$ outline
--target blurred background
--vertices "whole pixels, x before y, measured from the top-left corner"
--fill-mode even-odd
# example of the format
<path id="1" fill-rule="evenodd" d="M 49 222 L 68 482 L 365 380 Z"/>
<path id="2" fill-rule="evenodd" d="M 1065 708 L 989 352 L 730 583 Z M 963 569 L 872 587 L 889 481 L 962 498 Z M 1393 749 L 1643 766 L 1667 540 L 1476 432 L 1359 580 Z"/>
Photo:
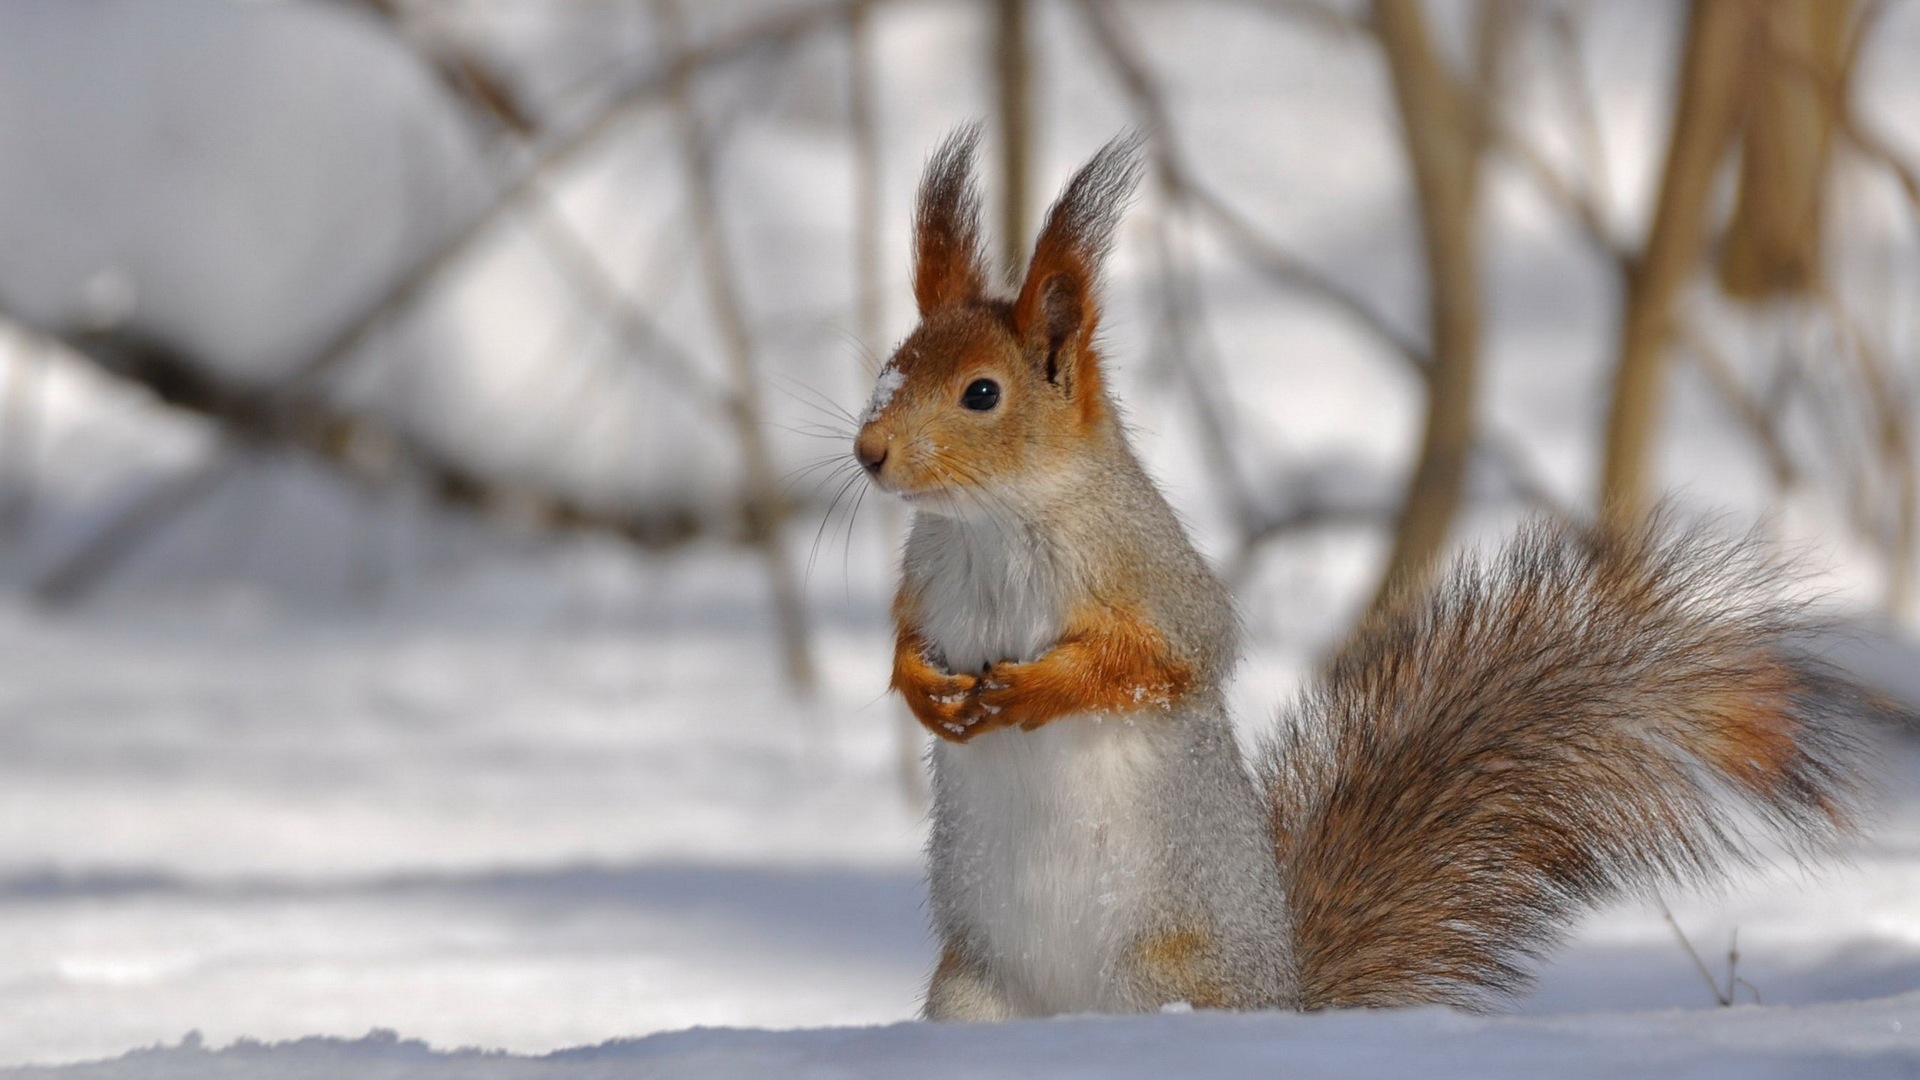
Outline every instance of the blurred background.
<path id="1" fill-rule="evenodd" d="M 1920 250 L 1920 13 L 1910 2 L 1789 0 L 0 0 L 0 1013 L 0 1064 L 100 1056 L 202 1030 L 211 1041 L 393 1028 L 443 1044 L 541 1050 L 699 1023 L 782 1026 L 905 1019 L 931 958 L 919 908 L 920 738 L 884 690 L 891 649 L 885 612 L 904 514 L 840 469 L 876 366 L 912 325 L 907 225 L 920 164 L 952 127 L 982 121 L 990 242 L 1009 273 L 1069 170 L 1121 129 L 1147 133 L 1149 179 L 1123 228 L 1107 291 L 1107 356 L 1143 454 L 1238 595 L 1252 635 L 1234 703 L 1252 734 L 1387 586 L 1420 579 L 1453 549 L 1495 542 L 1528 513 L 1631 520 L 1660 502 L 1786 543 L 1851 628 L 1845 658 L 1889 680 L 1914 672 Z M 1920 862 L 1899 810 L 1919 787 L 1900 749 L 1885 841 L 1832 880 L 1677 912 L 1727 976 L 1711 997 L 1658 908 L 1601 920 L 1528 1008 L 1545 1011 L 1745 1000 L 1721 947 L 1741 927 L 1741 980 L 1784 1002 L 1887 993 L 1920 985 Z"/>

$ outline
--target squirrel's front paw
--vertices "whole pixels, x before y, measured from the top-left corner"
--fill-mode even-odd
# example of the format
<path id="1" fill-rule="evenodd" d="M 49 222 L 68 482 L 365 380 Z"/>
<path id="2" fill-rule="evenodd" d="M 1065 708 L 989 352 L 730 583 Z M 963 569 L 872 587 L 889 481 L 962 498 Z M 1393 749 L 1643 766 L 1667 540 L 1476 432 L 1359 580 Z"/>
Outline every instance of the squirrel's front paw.
<path id="1" fill-rule="evenodd" d="M 1033 730 L 1045 722 L 1031 710 L 1031 688 L 1026 685 L 1031 664 L 1009 661 L 991 664 L 981 677 L 979 687 L 974 696 L 985 725 L 990 725 L 990 729 L 1019 726 L 1026 730 Z"/>
<path id="2" fill-rule="evenodd" d="M 972 675 L 928 671 L 910 685 L 900 687 L 910 710 L 919 722 L 935 735 L 948 741 L 965 742 L 978 732 L 973 730 L 982 715 L 977 705 L 978 678 Z"/>

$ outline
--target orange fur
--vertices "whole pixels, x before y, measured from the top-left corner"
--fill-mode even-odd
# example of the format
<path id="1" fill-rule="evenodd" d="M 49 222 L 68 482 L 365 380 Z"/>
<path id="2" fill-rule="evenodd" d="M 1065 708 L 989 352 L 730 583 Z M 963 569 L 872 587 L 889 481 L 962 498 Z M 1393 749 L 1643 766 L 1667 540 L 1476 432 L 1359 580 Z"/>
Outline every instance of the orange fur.
<path id="1" fill-rule="evenodd" d="M 1800 753 L 1797 723 L 1793 715 L 1794 674 L 1783 665 L 1775 665 L 1769 670 L 1754 671 L 1750 683 L 1727 686 L 1697 702 L 1699 713 L 1705 722 L 1701 740 L 1701 753 L 1731 779 L 1759 795 L 1766 796 L 1789 772 Z"/>
<path id="2" fill-rule="evenodd" d="M 1155 984 L 1156 996 L 1172 1001 L 1184 1001 L 1198 1008 L 1224 1009 L 1232 1007 L 1231 997 L 1210 973 L 1214 968 L 1214 943 L 1208 935 L 1199 930 L 1190 928 L 1164 932 L 1141 940 L 1133 948 L 1133 958 L 1142 973 Z"/>
<path id="3" fill-rule="evenodd" d="M 970 966 L 958 950 L 950 945 L 942 949 L 932 980 L 936 983 L 953 978 L 965 972 Z"/>
<path id="4" fill-rule="evenodd" d="M 944 739 L 964 742 L 978 681 L 974 675 L 949 673 L 939 669 L 928 659 L 926 642 L 915 627 L 911 615 L 913 603 L 904 591 L 895 601 L 897 632 L 891 687 L 900 693 L 915 718 L 933 734 Z"/>
<path id="5" fill-rule="evenodd" d="M 1172 656 L 1161 633 L 1138 611 L 1114 607 L 1089 608 L 1070 620 L 1059 642 L 1039 658 L 1027 663 L 996 662 L 982 677 L 977 699 L 993 727 L 1019 726 L 1029 731 L 1063 716 L 1089 712 L 1120 713 L 1167 708 L 1192 687 L 1192 668 Z"/>
<path id="6" fill-rule="evenodd" d="M 945 672 L 934 665 L 913 620 L 915 601 L 903 592 L 895 606 L 897 634 L 892 686 L 901 693 L 915 717 L 936 736 L 962 744 L 983 733 L 1017 726 L 1028 732 L 1061 717 L 1085 713 L 1126 713 L 1152 709 L 1164 710 L 1193 687 L 1192 667 L 1172 655 L 1163 637 L 1140 612 L 1116 607 L 1089 607 L 1072 618 L 1058 643 L 1033 662 L 996 662 L 979 676 Z"/>

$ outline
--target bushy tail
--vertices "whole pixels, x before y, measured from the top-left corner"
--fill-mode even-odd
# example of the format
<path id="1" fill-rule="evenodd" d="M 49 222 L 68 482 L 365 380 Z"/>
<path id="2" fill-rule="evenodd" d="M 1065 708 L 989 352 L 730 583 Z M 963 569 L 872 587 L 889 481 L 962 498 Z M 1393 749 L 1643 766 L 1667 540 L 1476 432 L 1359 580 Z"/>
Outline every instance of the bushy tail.
<path id="1" fill-rule="evenodd" d="M 1628 536 L 1537 523 L 1492 560 L 1463 560 L 1425 598 L 1365 625 L 1261 756 L 1280 861 L 1287 881 L 1303 1007 L 1435 1004 L 1484 1007 L 1530 982 L 1529 963 L 1560 940 L 1575 917 L 1596 904 L 1671 884 L 1709 882 L 1752 857 L 1764 839 L 1803 855 L 1824 849 L 1850 829 L 1861 718 L 1878 707 L 1806 651 L 1811 625 L 1780 593 L 1780 577 L 1751 546 L 1653 526 Z"/>

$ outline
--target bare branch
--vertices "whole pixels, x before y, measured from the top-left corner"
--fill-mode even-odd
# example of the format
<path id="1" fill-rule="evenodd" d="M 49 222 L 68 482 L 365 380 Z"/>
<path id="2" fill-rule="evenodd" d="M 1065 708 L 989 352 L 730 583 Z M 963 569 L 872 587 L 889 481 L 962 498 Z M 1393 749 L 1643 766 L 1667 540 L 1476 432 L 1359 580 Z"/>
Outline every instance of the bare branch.
<path id="1" fill-rule="evenodd" d="M 1495 133 L 1495 148 L 1518 164 L 1537 188 L 1579 225 L 1586 240 L 1620 272 L 1630 274 L 1635 256 L 1614 233 L 1599 200 L 1591 190 L 1583 190 L 1563 174 L 1523 135 L 1506 122 L 1499 121 Z"/>
<path id="2" fill-rule="evenodd" d="M 1268 237 L 1217 194 L 1194 180 L 1189 173 L 1177 170 L 1178 187 L 1193 208 L 1238 255 L 1273 281 L 1346 317 L 1349 323 L 1377 342 L 1424 379 L 1430 373 L 1431 358 L 1425 346 L 1401 330 L 1369 302 Z"/>
<path id="3" fill-rule="evenodd" d="M 1676 337 L 1683 351 L 1691 357 L 1761 451 L 1777 486 L 1783 490 L 1796 486 L 1800 479 L 1800 470 L 1785 445 L 1774 412 L 1746 392 L 1732 366 L 1710 337 L 1691 321 L 1683 320 L 1677 324 Z"/>
<path id="4" fill-rule="evenodd" d="M 1154 257 L 1159 279 L 1160 321 L 1174 365 L 1196 409 L 1201 447 L 1211 474 L 1243 535 L 1254 530 L 1256 515 L 1233 452 L 1233 420 L 1229 406 L 1219 398 L 1225 375 L 1203 357 L 1197 341 L 1199 332 L 1198 291 L 1176 252 L 1171 217 L 1181 205 L 1180 173 L 1170 141 L 1173 128 L 1160 87 L 1150 78 L 1111 10 L 1090 2 L 1080 7 L 1098 45 L 1123 68 L 1129 99 L 1149 136 L 1156 165 L 1154 176 L 1161 204 L 1151 221 Z"/>
<path id="5" fill-rule="evenodd" d="M 453 95 L 469 102 L 512 132 L 524 136 L 531 136 L 538 126 L 511 82 L 490 63 L 466 50 L 452 47 L 451 43 L 425 39 L 397 0 L 346 0 L 351 4 L 366 10 L 390 25 L 425 58 L 438 78 Z"/>
<path id="6" fill-rule="evenodd" d="M 1251 222 L 1195 177 L 1171 136 L 1177 128 L 1166 111 L 1164 97 L 1146 63 L 1116 27 L 1106 7 L 1095 0 L 1082 0 L 1080 6 L 1094 39 L 1115 72 L 1141 121 L 1152 137 L 1156 169 L 1169 196 L 1187 204 L 1217 232 L 1240 257 L 1286 288 L 1329 306 L 1424 377 L 1430 363 L 1425 347 L 1406 335 L 1361 297 L 1328 277 L 1300 257 L 1264 235 Z"/>
<path id="7" fill-rule="evenodd" d="M 210 452 L 208 458 L 154 484 L 87 536 L 72 552 L 38 577 L 31 590 L 35 601 L 51 606 L 67 606 L 79 601 L 143 543 L 218 490 L 240 465 L 243 456 L 224 440 Z"/>
<path id="8" fill-rule="evenodd" d="M 1819 293 L 1820 302 L 1845 347 L 1840 351 L 1854 360 L 1861 381 L 1860 396 L 1873 418 L 1872 442 L 1884 474 L 1884 483 L 1893 490 L 1893 520 L 1890 524 L 1873 520 L 1861 505 L 1858 525 L 1881 544 L 1889 569 L 1886 607 L 1897 616 L 1909 611 L 1914 601 L 1915 557 L 1920 554 L 1920 461 L 1916 461 L 1916 442 L 1912 428 L 1912 396 L 1896 384 L 1893 367 L 1885 353 L 1851 317 L 1838 296 L 1824 287 Z"/>
<path id="9" fill-rule="evenodd" d="M 1856 116 L 1849 114 L 1842 118 L 1841 132 L 1850 146 L 1868 160 L 1886 171 L 1899 185 L 1914 215 L 1920 218 L 1920 172 L 1898 152 L 1884 136 L 1868 127 Z"/>
<path id="10" fill-rule="evenodd" d="M 1265 542 L 1303 529 L 1327 525 L 1390 522 L 1396 517 L 1396 507 L 1354 502 L 1351 498 L 1320 491 L 1302 477 L 1282 486 L 1291 491 L 1285 509 L 1275 511 L 1256 508 L 1238 480 L 1228 433 L 1232 431 L 1230 409 L 1208 392 L 1208 376 L 1195 366 L 1205 351 L 1195 348 L 1194 299 L 1183 292 L 1190 287 L 1172 267 L 1171 239 L 1164 213 L 1180 207 L 1201 215 L 1248 260 L 1292 290 L 1304 292 L 1346 314 L 1426 380 L 1433 367 L 1424 347 L 1406 337 L 1362 300 L 1317 272 L 1296 256 L 1268 240 L 1227 203 L 1194 179 L 1171 135 L 1177 129 L 1159 84 L 1110 5 L 1084 0 L 1079 6 L 1094 42 L 1114 70 L 1141 126 L 1150 134 L 1156 176 L 1166 207 L 1155 223 L 1155 252 L 1162 269 L 1162 316 L 1179 369 L 1200 412 L 1204 453 L 1226 489 L 1226 498 L 1244 534 L 1238 551 L 1228 560 L 1230 576 L 1243 576 Z M 1536 480 L 1517 447 L 1493 433 L 1482 434 L 1479 454 L 1504 476 L 1510 491 L 1527 503 L 1564 514 L 1545 485 Z"/>
<path id="11" fill-rule="evenodd" d="M 745 467 L 744 507 L 751 540 L 760 548 L 770 579 L 788 678 L 799 688 L 810 689 L 816 681 L 802 594 L 786 551 L 783 530 L 786 513 L 765 436 L 757 370 L 756 345 L 722 230 L 714 147 L 693 99 L 690 71 L 683 71 L 670 83 L 669 96 L 682 161 L 691 225 L 700 248 L 708 299 L 724 346 L 733 381 L 729 413 Z M 655 0 L 654 15 L 664 38 L 677 47 L 683 29 L 677 0 Z"/>
<path id="12" fill-rule="evenodd" d="M 714 42 L 682 50 L 617 88 L 590 116 L 570 130 L 546 140 L 486 208 L 477 213 L 433 251 L 427 253 L 390 285 L 386 293 L 298 364 L 281 393 L 294 397 L 311 391 L 331 370 L 347 359 L 386 321 L 410 307 L 503 218 L 531 194 L 539 191 L 545 178 L 560 170 L 594 146 L 632 111 L 661 98 L 682 82 L 709 68 L 730 63 L 786 44 L 820 28 L 841 23 L 856 0 L 837 0 L 781 12 L 757 21 Z"/>
<path id="13" fill-rule="evenodd" d="M 1548 36 L 1558 54 L 1549 66 L 1558 74 L 1582 158 L 1579 172 L 1587 178 L 1580 201 L 1588 207 L 1589 230 L 1596 240 L 1604 240 L 1603 248 L 1618 251 L 1616 261 L 1629 270 L 1632 260 L 1612 229 L 1614 199 L 1611 193 L 1609 160 L 1600 110 L 1593 93 L 1591 74 L 1581 47 L 1580 29 L 1575 16 L 1562 2 L 1547 9 Z"/>
<path id="14" fill-rule="evenodd" d="M 1346 42 L 1365 41 L 1373 31 L 1364 14 L 1348 10 L 1326 0 L 1223 0 L 1239 6 L 1267 12 L 1295 22 L 1335 40 Z M 1188 3 L 1192 0 L 1172 0 L 1179 3 Z"/>
<path id="15" fill-rule="evenodd" d="M 1735 203 L 1717 252 L 1718 278 L 1722 291 L 1735 298 L 1757 303 L 1780 295 L 1806 296 L 1822 275 L 1825 208 L 1833 137 L 1842 113 L 1849 74 L 1844 65 L 1853 51 L 1854 0 L 1771 0 L 1755 11 L 1752 39 L 1755 56 L 1741 86 L 1744 112 Z"/>
<path id="16" fill-rule="evenodd" d="M 35 594 L 50 603 L 74 603 L 152 535 L 216 488 L 235 462 L 252 453 L 286 447 L 313 454 L 346 475 L 369 485 L 387 485 L 404 476 L 420 480 L 434 500 L 445 506 L 507 516 L 541 528 L 608 533 L 645 549 L 668 549 L 715 530 L 716 523 L 694 506 L 623 508 L 591 504 L 572 495 L 485 474 L 376 417 L 344 409 L 318 396 L 288 398 L 276 388 L 246 385 L 220 373 L 216 365 L 160 339 L 125 329 L 73 332 L 49 340 L 92 362 L 106 374 L 145 388 L 163 404 L 212 422 L 222 435 L 222 448 L 205 462 L 160 484 L 132 503 L 41 578 Z"/>
<path id="17" fill-rule="evenodd" d="M 724 407 L 724 398 L 702 375 L 692 356 L 656 325 L 644 309 L 629 296 L 593 248 L 567 218 L 542 177 L 525 191 L 526 209 L 540 243 L 556 270 L 601 318 L 631 356 L 648 359 L 680 389 L 707 407 Z M 402 40 L 440 74 L 449 94 L 480 122 L 494 127 L 516 155 L 526 156 L 529 139 L 540 133 L 530 114 L 505 88 L 507 83 L 487 62 L 448 42 L 423 40 L 391 0 L 352 0 L 381 12 Z"/>

